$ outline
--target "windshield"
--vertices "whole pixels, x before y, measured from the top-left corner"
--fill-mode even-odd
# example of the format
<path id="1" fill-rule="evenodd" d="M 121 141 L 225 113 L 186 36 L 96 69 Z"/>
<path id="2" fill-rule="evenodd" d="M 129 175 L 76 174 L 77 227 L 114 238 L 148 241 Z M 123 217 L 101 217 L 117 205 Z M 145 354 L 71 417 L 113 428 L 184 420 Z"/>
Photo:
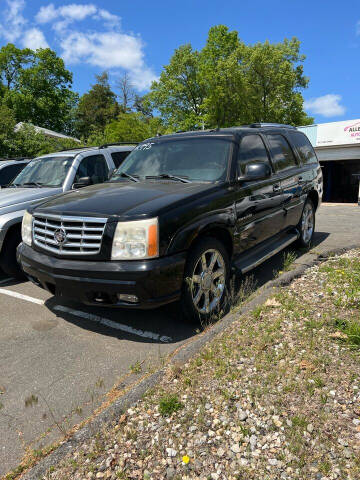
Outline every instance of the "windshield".
<path id="1" fill-rule="evenodd" d="M 18 186 L 35 186 L 58 187 L 62 186 L 68 172 L 73 162 L 74 156 L 51 156 L 47 157 L 42 157 L 31 161 L 15 178 L 11 185 Z"/>
<path id="2" fill-rule="evenodd" d="M 226 176 L 230 147 L 231 143 L 225 139 L 206 137 L 208 138 L 191 138 L 152 142 L 140 144 L 134 149 L 119 168 L 114 173 L 110 181 L 126 180 L 130 176 L 137 178 L 168 176 L 178 177 L 192 181 L 198 181 L 213 182 L 223 180 Z"/>

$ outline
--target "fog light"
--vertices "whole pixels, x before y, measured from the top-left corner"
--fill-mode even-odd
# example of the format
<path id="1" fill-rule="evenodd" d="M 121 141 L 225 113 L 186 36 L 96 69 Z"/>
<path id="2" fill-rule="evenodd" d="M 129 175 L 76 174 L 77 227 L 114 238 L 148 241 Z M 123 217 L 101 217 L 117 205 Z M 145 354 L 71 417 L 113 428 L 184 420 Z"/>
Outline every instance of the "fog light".
<path id="1" fill-rule="evenodd" d="M 138 298 L 136 295 L 126 294 L 119 294 L 117 295 L 119 300 L 122 301 L 130 303 L 138 303 Z"/>

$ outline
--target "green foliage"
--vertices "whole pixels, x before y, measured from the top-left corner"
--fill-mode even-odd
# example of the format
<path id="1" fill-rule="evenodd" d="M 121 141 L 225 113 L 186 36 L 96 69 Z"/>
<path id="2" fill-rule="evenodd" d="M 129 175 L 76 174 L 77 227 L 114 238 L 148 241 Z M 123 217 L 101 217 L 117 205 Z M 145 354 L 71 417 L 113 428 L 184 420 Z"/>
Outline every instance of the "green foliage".
<path id="1" fill-rule="evenodd" d="M 23 121 L 32 123 L 39 126 L 65 133 L 71 133 L 73 129 L 73 114 L 77 101 L 77 95 L 71 90 L 72 80 L 72 73 L 66 69 L 63 60 L 57 56 L 55 52 L 49 49 L 39 49 L 35 51 L 28 49 L 18 49 L 12 43 L 0 48 L 0 77 L 1 81 L 0 96 L 0 103 L 13 110 L 17 122 Z"/>
<path id="2" fill-rule="evenodd" d="M 154 136 L 158 133 L 162 133 L 163 129 L 161 121 L 158 117 L 147 117 L 140 113 L 136 112 L 129 113 L 123 113 L 118 116 L 116 120 L 111 121 L 108 125 L 106 125 L 104 130 L 95 131 L 88 139 L 88 144 L 93 145 L 97 145 L 102 143 L 121 142 L 139 142 L 147 138 Z"/>
<path id="3" fill-rule="evenodd" d="M 183 404 L 179 401 L 176 395 L 166 395 L 160 399 L 159 406 L 159 411 L 162 416 L 169 416 L 183 408 Z"/>
<path id="4" fill-rule="evenodd" d="M 13 112 L 5 106 L 0 106 L 0 115 L 3 120 L 0 124 L 0 158 L 25 157 L 35 157 L 44 154 L 63 150 L 63 149 L 79 147 L 79 143 L 72 140 L 57 138 L 50 138 L 41 133 L 37 132 L 31 124 L 24 124 L 22 128 L 16 132 L 14 131 L 15 119 Z"/>
<path id="5" fill-rule="evenodd" d="M 91 134 L 100 130 L 103 130 L 108 123 L 116 118 L 120 111 L 120 108 L 116 100 L 116 94 L 110 89 L 108 74 L 104 72 L 100 75 L 96 76 L 97 81 L 88 92 L 83 95 L 80 99 L 76 114 L 76 130 L 79 135 L 86 138 L 90 136 Z"/>
<path id="6" fill-rule="evenodd" d="M 295 125 L 312 123 L 313 119 L 308 117 L 304 111 L 301 90 L 307 87 L 308 79 L 304 76 L 302 64 L 305 58 L 300 52 L 300 42 L 295 38 L 274 44 L 268 42 L 246 45 L 240 41 L 237 31 L 231 31 L 223 24 L 210 29 L 205 47 L 199 51 L 194 50 L 190 44 L 179 47 L 161 74 L 159 81 L 153 83 L 146 100 L 155 108 L 159 110 L 167 126 L 175 130 L 206 127 L 223 127 L 261 121 L 289 123 Z"/>

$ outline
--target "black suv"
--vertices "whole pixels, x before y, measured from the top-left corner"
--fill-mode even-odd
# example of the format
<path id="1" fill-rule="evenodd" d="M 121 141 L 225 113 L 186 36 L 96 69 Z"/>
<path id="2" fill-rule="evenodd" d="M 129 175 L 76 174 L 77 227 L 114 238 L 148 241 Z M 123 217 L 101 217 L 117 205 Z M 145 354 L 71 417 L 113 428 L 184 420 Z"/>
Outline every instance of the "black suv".
<path id="1" fill-rule="evenodd" d="M 47 201 L 29 210 L 23 219 L 23 242 L 19 249 L 19 256 L 23 269 L 34 282 L 54 294 L 73 298 L 88 304 L 142 308 L 156 307 L 178 299 L 187 318 L 205 319 L 220 309 L 225 297 L 231 266 L 236 267 L 240 273 L 245 273 L 293 242 L 305 247 L 310 246 L 315 226 L 315 213 L 322 198 L 322 174 L 315 152 L 306 136 L 291 126 L 272 124 L 253 124 L 248 126 L 172 134 L 148 139 L 136 147 L 108 182 L 74 191 Z"/>

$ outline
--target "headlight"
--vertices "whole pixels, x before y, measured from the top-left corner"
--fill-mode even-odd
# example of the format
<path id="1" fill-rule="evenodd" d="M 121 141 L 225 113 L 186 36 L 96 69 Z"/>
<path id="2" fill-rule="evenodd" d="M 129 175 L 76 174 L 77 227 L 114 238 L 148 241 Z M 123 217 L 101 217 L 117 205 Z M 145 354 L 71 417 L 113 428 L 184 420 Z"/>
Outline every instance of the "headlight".
<path id="1" fill-rule="evenodd" d="M 22 222 L 22 239 L 24 243 L 30 246 L 31 246 L 32 242 L 32 231 L 33 217 L 30 213 L 26 212 L 25 213 Z"/>
<path id="2" fill-rule="evenodd" d="M 152 219 L 126 222 L 118 222 L 115 232 L 113 241 L 111 258 L 114 260 L 120 260 L 143 259 L 157 257 L 158 255 L 158 221 L 157 217 Z"/>

